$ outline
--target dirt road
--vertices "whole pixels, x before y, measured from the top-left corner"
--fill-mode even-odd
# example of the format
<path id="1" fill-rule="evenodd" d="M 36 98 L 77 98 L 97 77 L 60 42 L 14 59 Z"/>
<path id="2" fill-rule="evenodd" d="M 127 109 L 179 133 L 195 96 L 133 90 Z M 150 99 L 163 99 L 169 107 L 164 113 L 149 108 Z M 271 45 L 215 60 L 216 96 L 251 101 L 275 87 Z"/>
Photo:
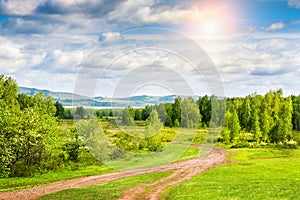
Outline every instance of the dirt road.
<path id="1" fill-rule="evenodd" d="M 121 199 L 131 200 L 134 199 L 140 199 L 143 194 L 145 189 L 149 186 L 154 186 L 150 192 L 142 198 L 149 199 L 158 199 L 158 195 L 167 187 L 172 186 L 178 184 L 183 181 L 187 180 L 196 175 L 208 169 L 216 166 L 221 164 L 225 162 L 226 153 L 223 149 L 217 148 L 213 148 L 207 156 L 203 157 L 189 160 L 177 163 L 166 165 L 142 169 L 138 169 L 132 170 L 101 175 L 92 176 L 79 178 L 68 180 L 60 181 L 45 185 L 38 186 L 31 188 L 8 192 L 0 193 L 0 199 L 3 200 L 22 199 L 23 200 L 34 199 L 41 196 L 55 192 L 71 188 L 76 188 L 85 186 L 94 185 L 136 175 L 173 170 L 176 172 L 165 178 L 152 183 L 147 184 L 135 187 L 125 192 L 123 197 Z"/>

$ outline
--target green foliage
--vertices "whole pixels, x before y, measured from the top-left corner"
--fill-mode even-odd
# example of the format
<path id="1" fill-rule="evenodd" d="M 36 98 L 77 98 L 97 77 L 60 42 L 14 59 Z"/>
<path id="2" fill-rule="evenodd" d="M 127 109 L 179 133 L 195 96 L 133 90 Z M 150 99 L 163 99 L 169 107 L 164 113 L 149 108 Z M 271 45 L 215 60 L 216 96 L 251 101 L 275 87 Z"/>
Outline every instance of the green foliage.
<path id="1" fill-rule="evenodd" d="M 187 98 L 183 100 L 182 105 L 182 109 L 181 114 L 182 112 L 181 123 L 181 127 L 192 128 L 198 128 L 201 120 L 201 117 L 199 109 L 197 105 L 193 100 L 192 98 Z"/>
<path id="2" fill-rule="evenodd" d="M 232 142 L 234 147 L 251 146 L 260 146 L 262 142 L 268 144 L 283 144 L 290 140 L 296 139 L 294 134 L 292 133 L 293 125 L 297 128 L 297 123 L 296 116 L 293 109 L 297 107 L 297 99 L 294 97 L 290 97 L 284 98 L 282 89 L 275 91 L 271 91 L 262 96 L 254 94 L 245 98 L 236 98 L 228 99 L 228 109 L 225 116 L 224 130 L 220 139 L 224 142 L 228 144 L 226 137 L 229 130 L 230 132 L 230 142 Z M 242 138 L 240 133 L 244 133 L 251 134 L 250 137 Z"/>
<path id="3" fill-rule="evenodd" d="M 300 131 L 300 96 L 291 96 L 293 107 L 293 115 L 292 119 L 293 129 L 296 130 Z"/>
<path id="4" fill-rule="evenodd" d="M 74 118 L 77 119 L 84 119 L 85 117 L 85 111 L 83 107 L 76 107 L 75 113 L 74 114 Z"/>
<path id="5" fill-rule="evenodd" d="M 128 126 L 132 125 L 134 122 L 134 117 L 133 119 L 134 113 L 134 112 L 132 108 L 128 107 L 124 109 L 123 108 L 122 115 L 122 124 Z"/>
<path id="6" fill-rule="evenodd" d="M 133 136 L 125 133 L 124 131 L 120 131 L 114 135 L 115 139 L 114 140 L 114 144 L 116 144 L 118 148 L 123 149 L 121 150 L 126 150 L 130 151 L 133 150 L 139 150 L 140 148 L 140 143 L 139 138 Z M 113 152 L 113 154 L 116 154 L 118 152 Z M 116 155 L 112 156 L 115 157 L 116 157 Z"/>
<path id="7" fill-rule="evenodd" d="M 204 126 L 209 127 L 211 118 L 211 102 L 210 98 L 206 95 L 202 97 L 199 97 L 198 101 L 197 102 L 199 108 L 200 114 L 202 117 L 202 122 Z"/>
<path id="8" fill-rule="evenodd" d="M 55 116 L 59 118 L 60 119 L 64 119 L 65 117 L 65 112 L 64 108 L 61 103 L 60 104 L 57 100 L 55 103 L 56 111 Z"/>
<path id="9" fill-rule="evenodd" d="M 54 133 L 56 124 L 54 116 L 56 111 L 56 109 L 52 98 L 44 96 L 40 93 L 30 97 L 23 95 L 17 95 L 18 86 L 16 84 L 11 78 L 5 78 L 2 74 L 0 77 L 0 152 L 0 176 L 16 176 L 31 175 L 35 168 L 37 168 L 43 159 L 44 154 L 46 150 L 47 142 Z M 28 174 L 22 171 L 26 169 L 28 170 Z"/>
<path id="10" fill-rule="evenodd" d="M 182 105 L 182 99 L 181 97 L 177 97 L 172 105 L 172 109 L 171 118 L 174 126 L 177 127 L 181 126 L 180 125 L 180 123 L 179 126 L 176 126 L 175 126 L 175 122 L 177 119 L 178 123 L 182 122 L 181 121 L 181 117 Z M 177 125 L 177 121 L 176 124 Z"/>
<path id="11" fill-rule="evenodd" d="M 97 160 L 102 161 L 109 158 L 109 155 L 112 150 L 110 147 L 110 145 L 105 136 L 102 129 L 99 124 L 97 118 L 91 118 L 93 119 L 85 120 L 80 120 L 75 124 L 78 134 L 79 138 L 81 139 L 83 144 L 89 151 Z"/>
<path id="12" fill-rule="evenodd" d="M 158 112 L 154 109 L 150 114 L 149 118 L 147 120 L 147 124 L 148 124 L 145 130 L 145 142 L 143 143 L 143 147 L 150 150 L 151 151 L 156 151 L 162 148 L 163 147 L 162 143 L 161 136 L 158 134 L 161 129 L 163 126 L 163 124 L 159 118 Z"/>
<path id="13" fill-rule="evenodd" d="M 175 119 L 174 123 L 173 121 L 173 126 L 176 127 L 180 127 L 180 123 L 178 119 Z"/>
<path id="14" fill-rule="evenodd" d="M 65 142 L 64 141 L 63 149 L 67 154 L 67 159 L 71 161 L 76 162 L 78 161 L 79 154 L 79 150 L 82 145 L 82 143 L 80 139 L 79 138 L 78 133 L 75 127 L 71 127 L 67 132 L 68 136 Z"/>
<path id="15" fill-rule="evenodd" d="M 241 128 L 239 122 L 238 114 L 237 113 L 235 109 L 232 113 L 228 111 L 226 112 L 225 117 L 224 129 L 223 134 L 225 134 L 224 136 L 224 140 L 227 144 L 229 139 L 230 142 L 233 142 L 235 138 L 240 132 Z M 229 137 L 228 137 L 228 133 L 229 133 Z"/>

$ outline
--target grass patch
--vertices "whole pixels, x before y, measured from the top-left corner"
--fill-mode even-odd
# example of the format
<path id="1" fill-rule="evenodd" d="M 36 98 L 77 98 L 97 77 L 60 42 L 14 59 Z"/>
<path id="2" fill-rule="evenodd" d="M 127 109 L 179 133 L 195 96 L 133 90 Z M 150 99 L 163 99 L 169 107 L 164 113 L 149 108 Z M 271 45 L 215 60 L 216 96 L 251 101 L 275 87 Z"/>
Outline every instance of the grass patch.
<path id="1" fill-rule="evenodd" d="M 255 199 L 259 200 L 264 199 L 299 199 L 300 183 L 300 172 L 299 174 L 300 159 L 298 156 L 300 152 L 299 150 L 288 150 L 287 152 L 275 149 L 238 149 L 236 150 L 230 150 L 237 154 L 232 158 L 238 160 L 243 160 L 243 162 L 232 163 L 220 166 L 205 173 L 195 177 L 177 186 L 167 189 L 162 195 L 163 199 Z M 261 158 L 271 158 L 273 159 L 259 159 Z M 278 158 L 272 158 L 273 157 L 280 157 Z"/>
<path id="2" fill-rule="evenodd" d="M 266 159 L 270 158 L 289 157 L 300 157 L 300 151 L 297 149 L 286 149 L 266 148 L 256 148 L 252 149 L 245 148 L 241 149 L 230 149 L 229 151 L 231 155 L 232 155 L 231 160 L 242 161 L 254 159 Z"/>
<path id="3" fill-rule="evenodd" d="M 20 177 L 6 178 L 1 178 L 0 181 L 0 192 L 19 189 L 24 188 L 32 187 L 38 185 L 44 184 L 60 180 L 64 180 L 69 179 L 86 176 L 93 175 L 98 175 L 112 172 L 113 170 L 103 165 L 95 166 L 97 165 L 93 165 L 91 166 L 83 167 L 76 170 L 66 169 L 59 170 L 55 171 L 51 171 L 44 173 L 36 173 L 34 177 L 30 177 L 24 178 Z"/>
<path id="4" fill-rule="evenodd" d="M 129 189 L 138 185 L 150 183 L 163 178 L 172 174 L 172 171 L 162 172 L 150 174 L 147 174 L 126 178 L 109 182 L 93 186 L 84 187 L 82 188 L 70 189 L 61 191 L 41 197 L 38 199 L 46 200 L 53 199 L 57 200 L 62 199 L 84 199 L 93 200 L 91 199 L 111 200 L 120 198 L 123 192 Z"/>
<path id="5" fill-rule="evenodd" d="M 110 162 L 106 162 L 107 165 L 117 169 L 124 170 L 125 170 L 150 167 L 168 164 L 180 161 L 197 157 L 204 154 L 206 150 L 200 150 L 199 148 L 191 146 L 188 146 L 180 144 L 169 144 L 160 152 L 150 152 L 131 154 L 129 154 L 129 152 L 127 157 L 122 159 L 116 160 Z"/>

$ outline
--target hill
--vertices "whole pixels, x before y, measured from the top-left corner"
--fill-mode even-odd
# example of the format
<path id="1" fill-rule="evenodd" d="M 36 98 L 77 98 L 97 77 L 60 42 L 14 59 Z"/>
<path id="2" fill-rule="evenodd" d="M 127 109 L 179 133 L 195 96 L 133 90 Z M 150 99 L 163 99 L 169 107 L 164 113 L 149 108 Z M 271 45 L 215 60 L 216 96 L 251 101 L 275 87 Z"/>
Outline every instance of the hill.
<path id="1" fill-rule="evenodd" d="M 128 106 L 135 107 L 143 107 L 147 105 L 151 105 L 163 103 L 169 103 L 173 102 L 177 95 L 159 96 L 149 96 L 145 95 L 128 97 L 120 98 L 109 98 L 100 96 L 92 98 L 72 93 L 64 92 L 55 92 L 48 90 L 42 90 L 34 88 L 19 87 L 19 93 L 24 93 L 28 95 L 34 95 L 41 92 L 46 96 L 50 96 L 56 101 L 60 102 L 63 106 L 67 107 L 72 106 L 77 107 L 75 106 L 92 107 L 124 107 Z"/>

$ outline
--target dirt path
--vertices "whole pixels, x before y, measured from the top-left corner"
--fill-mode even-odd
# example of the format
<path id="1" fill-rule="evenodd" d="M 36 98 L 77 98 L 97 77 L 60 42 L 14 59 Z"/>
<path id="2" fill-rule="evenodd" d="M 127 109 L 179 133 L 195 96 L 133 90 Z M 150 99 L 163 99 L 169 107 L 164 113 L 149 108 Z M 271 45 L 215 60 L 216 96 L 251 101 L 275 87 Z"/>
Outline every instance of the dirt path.
<path id="1" fill-rule="evenodd" d="M 92 176 L 79 178 L 68 180 L 60 181 L 45 185 L 38 186 L 31 188 L 8 192 L 0 193 L 0 199 L 3 200 L 22 199 L 23 200 L 34 199 L 41 196 L 55 192 L 71 188 L 77 188 L 90 185 L 94 185 L 119 179 L 137 175 L 144 174 L 174 170 L 175 172 L 171 175 L 165 178 L 158 181 L 133 188 L 125 192 L 122 199 L 140 199 L 141 195 L 148 186 L 155 186 L 146 197 L 146 199 L 157 199 L 161 191 L 165 188 L 170 186 L 175 185 L 196 175 L 206 170 L 206 169 L 214 167 L 225 162 L 226 152 L 222 149 L 217 148 L 213 148 L 210 153 L 206 156 L 201 158 L 197 158 L 177 163 L 166 165 L 149 168 L 132 170 L 101 175 Z"/>
<path id="2" fill-rule="evenodd" d="M 217 148 L 213 148 L 211 152 L 206 156 L 201 158 L 189 160 L 189 161 L 182 162 L 177 165 L 178 167 L 174 173 L 167 177 L 158 181 L 147 184 L 142 185 L 132 188 L 124 193 L 123 197 L 119 200 L 131 200 L 138 199 L 155 200 L 159 199 L 159 195 L 165 188 L 170 187 L 176 185 L 197 175 L 201 173 L 210 168 L 212 168 L 225 162 L 226 153 L 223 149 Z M 145 192 L 147 187 L 151 187 L 150 191 L 148 190 L 146 195 Z"/>

